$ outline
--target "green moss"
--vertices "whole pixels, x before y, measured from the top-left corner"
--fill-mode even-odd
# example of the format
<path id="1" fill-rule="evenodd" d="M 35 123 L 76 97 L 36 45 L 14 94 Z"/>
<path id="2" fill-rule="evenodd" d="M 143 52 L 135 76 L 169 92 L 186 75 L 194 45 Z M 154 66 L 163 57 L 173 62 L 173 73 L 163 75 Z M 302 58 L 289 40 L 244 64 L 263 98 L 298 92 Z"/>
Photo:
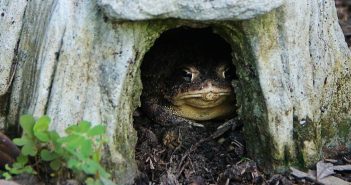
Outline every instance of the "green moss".
<path id="1" fill-rule="evenodd" d="M 329 115 L 321 121 L 321 133 L 323 141 L 324 146 L 329 146 L 333 147 L 342 146 L 348 146 L 350 151 L 351 143 L 351 120 L 350 116 L 351 106 L 351 99 L 348 92 L 349 92 L 351 76 L 350 74 L 345 74 L 338 72 L 334 72 L 337 74 L 341 74 L 336 83 L 336 92 L 334 96 L 333 95 L 333 100 L 330 106 Z M 336 69 L 343 71 L 346 69 L 340 69 Z"/>
<path id="2" fill-rule="evenodd" d="M 307 168 L 304 166 L 306 166 L 305 164 L 304 157 L 302 152 L 298 150 L 297 155 L 297 160 L 291 164 L 294 166 L 296 166 L 300 168 Z"/>
<path id="3" fill-rule="evenodd" d="M 338 135 L 343 141 L 344 142 L 350 142 L 351 125 L 351 119 L 348 119 L 343 121 L 338 124 L 337 125 Z"/>
<path id="4" fill-rule="evenodd" d="M 312 120 L 307 117 L 306 119 L 302 120 L 297 120 L 297 118 L 294 119 L 294 131 L 293 129 L 294 136 L 294 140 L 296 144 L 296 150 L 297 160 L 294 164 L 301 167 L 305 167 L 313 164 L 319 160 L 321 156 L 322 141 L 321 136 L 320 123 L 316 122 L 312 122 Z"/>
<path id="5" fill-rule="evenodd" d="M 247 149 L 250 157 L 254 158 L 258 162 L 261 167 L 265 167 L 267 170 L 271 170 L 278 166 L 283 168 L 275 169 L 277 170 L 286 171 L 285 165 L 290 159 L 290 155 L 277 155 L 278 153 L 275 146 L 274 141 L 269 132 L 268 128 L 269 128 L 268 124 L 267 111 L 263 94 L 259 81 L 257 68 L 252 48 L 251 47 L 250 41 L 244 31 L 243 25 L 247 25 L 247 23 L 241 22 L 237 22 L 235 23 L 224 23 L 214 29 L 231 44 L 233 52 L 233 62 L 236 67 L 236 75 L 238 76 L 238 80 L 234 83 L 238 108 L 239 106 L 238 113 L 244 124 L 244 133 L 247 145 Z"/>
<path id="6" fill-rule="evenodd" d="M 315 127 L 316 123 L 313 123 L 310 118 L 306 118 L 305 120 L 294 120 L 294 133 L 297 139 L 301 141 L 308 140 L 312 140 L 315 138 L 317 138 L 317 134 L 319 134 L 315 132 Z M 299 123 L 303 121 L 304 122 L 303 124 Z"/>
<path id="7" fill-rule="evenodd" d="M 324 140 L 328 141 L 331 138 L 336 135 L 337 131 L 337 130 L 334 123 L 332 122 L 334 121 L 332 121 L 328 119 L 329 120 L 322 120 L 321 123 L 322 127 L 321 128 L 321 134 Z"/>

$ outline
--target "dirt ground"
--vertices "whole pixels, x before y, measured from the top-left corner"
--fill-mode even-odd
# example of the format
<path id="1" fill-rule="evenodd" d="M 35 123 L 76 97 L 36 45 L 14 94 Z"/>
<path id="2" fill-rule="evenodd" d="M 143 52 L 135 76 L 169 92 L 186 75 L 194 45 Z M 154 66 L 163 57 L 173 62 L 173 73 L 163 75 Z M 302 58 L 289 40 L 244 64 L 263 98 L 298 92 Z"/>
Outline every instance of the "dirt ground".
<path id="1" fill-rule="evenodd" d="M 187 184 L 196 185 L 215 184 L 224 185 L 247 184 L 272 184 L 276 185 L 297 184 L 317 184 L 308 178 L 298 178 L 288 172 L 285 174 L 266 174 L 258 167 L 254 161 L 246 157 L 245 148 L 245 144 L 241 132 L 242 127 L 240 121 L 228 122 L 223 126 L 223 122 L 213 122 L 206 124 L 214 127 L 201 127 L 187 126 L 165 127 L 153 123 L 143 115 L 138 113 L 135 117 L 135 127 L 138 133 L 138 141 L 136 149 L 136 156 L 140 173 L 139 177 L 134 184 L 141 185 L 159 184 L 170 185 Z M 327 161 L 337 165 L 344 165 L 351 164 L 351 155 L 343 154 L 334 159 Z M 165 144 L 164 136 L 168 133 L 173 133 L 179 137 L 178 145 L 174 147 Z M 335 176 L 346 181 L 351 182 L 351 174 L 349 170 L 335 173 Z M 221 125 L 220 129 L 216 128 Z"/>
<path id="2" fill-rule="evenodd" d="M 239 120 L 223 125 L 225 121 L 221 121 L 209 123 L 204 127 L 184 126 L 170 127 L 166 127 L 153 123 L 139 111 L 134 117 L 135 121 L 134 125 L 138 133 L 138 142 L 136 148 L 136 159 L 138 163 L 140 174 L 135 184 L 140 185 L 162 184 L 167 185 L 189 184 L 194 185 L 216 184 L 223 185 L 246 184 L 272 184 L 276 185 L 303 184 L 319 184 L 309 178 L 295 175 L 299 172 L 288 172 L 284 174 L 267 174 L 260 169 L 253 160 L 249 159 L 246 155 L 245 144 L 241 131 L 242 125 Z M 339 22 L 344 33 L 346 42 L 351 46 L 351 0 L 336 0 Z M 342 154 L 331 159 L 326 159 L 325 163 L 344 166 L 351 165 L 351 154 Z M 333 176 L 343 180 L 351 184 L 351 170 L 337 170 Z M 165 135 L 170 135 L 178 138 L 173 145 L 166 144 Z M 309 169 L 318 171 L 318 164 L 316 169 Z"/>

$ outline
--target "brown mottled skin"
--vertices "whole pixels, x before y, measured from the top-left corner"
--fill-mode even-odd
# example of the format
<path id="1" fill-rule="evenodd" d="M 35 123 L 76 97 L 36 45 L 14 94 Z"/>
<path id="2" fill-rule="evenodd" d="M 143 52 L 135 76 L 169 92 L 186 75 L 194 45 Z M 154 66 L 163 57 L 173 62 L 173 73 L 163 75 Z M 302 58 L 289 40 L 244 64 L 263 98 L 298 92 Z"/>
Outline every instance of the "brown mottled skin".
<path id="1" fill-rule="evenodd" d="M 20 151 L 14 143 L 5 135 L 1 132 L 0 133 L 0 169 L 3 169 L 6 164 L 11 164 L 14 162 L 15 162 L 17 156 L 19 155 Z"/>
<path id="2" fill-rule="evenodd" d="M 235 105 L 234 94 L 231 82 L 234 77 L 235 71 L 234 67 L 231 62 L 230 46 L 223 44 L 224 41 L 217 35 L 199 32 L 195 30 L 195 34 L 187 35 L 182 34 L 181 38 L 174 32 L 169 32 L 165 34 L 168 37 L 160 37 L 145 56 L 141 69 L 141 74 L 144 91 L 141 97 L 143 111 L 154 121 L 163 125 L 174 125 L 186 123 L 191 123 L 195 121 L 202 121 L 232 117 L 235 110 Z M 187 30 L 181 30 L 180 32 L 187 32 Z M 202 38 L 207 38 L 205 42 Z"/>

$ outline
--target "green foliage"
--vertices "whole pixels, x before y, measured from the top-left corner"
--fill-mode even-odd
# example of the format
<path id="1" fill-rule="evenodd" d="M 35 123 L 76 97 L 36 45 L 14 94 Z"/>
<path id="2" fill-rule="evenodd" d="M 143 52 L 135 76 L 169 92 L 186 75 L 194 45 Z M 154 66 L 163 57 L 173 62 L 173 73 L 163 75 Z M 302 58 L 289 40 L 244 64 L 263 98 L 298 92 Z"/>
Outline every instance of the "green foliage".
<path id="1" fill-rule="evenodd" d="M 79 174 L 83 173 L 86 174 L 86 184 L 91 185 L 111 185 L 114 183 L 109 180 L 110 175 L 100 164 L 101 156 L 100 152 L 102 149 L 103 145 L 106 141 L 103 136 L 105 133 L 105 126 L 101 125 L 92 126 L 90 122 L 82 121 L 76 125 L 72 125 L 65 130 L 67 135 L 61 137 L 56 131 L 49 131 L 50 118 L 47 116 L 43 116 L 36 120 L 31 115 L 25 115 L 20 117 L 20 124 L 23 130 L 22 137 L 13 140 L 16 145 L 22 146 L 20 155 L 12 166 L 6 166 L 7 172 L 2 175 L 6 178 L 11 178 L 11 175 L 15 175 L 24 173 L 35 174 L 39 173 L 29 164 L 29 158 L 33 159 L 36 167 L 39 166 L 49 166 L 54 173 L 59 174 L 63 174 L 69 169 L 74 173 Z"/>
<path id="2" fill-rule="evenodd" d="M 12 167 L 10 167 L 7 165 L 4 167 L 9 171 L 2 174 L 6 179 L 9 179 L 13 176 L 11 175 L 16 175 L 25 173 L 32 174 L 36 174 L 36 173 L 31 166 L 27 165 L 28 161 L 28 156 L 20 155 L 17 159 L 16 163 L 13 164 Z"/>

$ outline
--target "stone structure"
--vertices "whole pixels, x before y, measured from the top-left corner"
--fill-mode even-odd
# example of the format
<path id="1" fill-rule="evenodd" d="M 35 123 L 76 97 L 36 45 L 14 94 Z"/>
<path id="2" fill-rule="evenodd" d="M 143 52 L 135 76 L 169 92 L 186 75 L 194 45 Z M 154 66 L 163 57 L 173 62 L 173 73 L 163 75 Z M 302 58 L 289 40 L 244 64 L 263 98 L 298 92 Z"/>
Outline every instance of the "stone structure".
<path id="1" fill-rule="evenodd" d="M 134 146 L 136 142 L 136 134 L 132 125 L 132 113 L 138 105 L 142 87 L 139 68 L 144 54 L 163 31 L 185 25 L 194 28 L 210 26 L 232 45 L 234 60 L 239 78 L 234 84 L 240 109 L 239 113 L 245 123 L 244 130 L 250 156 L 269 169 L 283 169 L 286 165 L 298 163 L 304 165 L 311 164 L 323 155 L 322 149 L 335 149 L 350 148 L 351 120 L 351 65 L 350 54 L 337 21 L 336 11 L 332 0 L 271 1 L 265 0 L 232 1 L 222 0 L 206 1 L 173 0 L 165 2 L 157 0 L 139 0 L 135 1 L 121 0 L 31 0 L 1 0 L 0 8 L 0 126 L 7 128 L 17 124 L 19 115 L 29 113 L 38 116 L 46 114 L 53 118 L 52 128 L 61 131 L 69 125 L 83 119 L 107 124 L 110 141 L 105 158 L 118 184 L 130 184 L 137 171 L 134 156 Z"/>

